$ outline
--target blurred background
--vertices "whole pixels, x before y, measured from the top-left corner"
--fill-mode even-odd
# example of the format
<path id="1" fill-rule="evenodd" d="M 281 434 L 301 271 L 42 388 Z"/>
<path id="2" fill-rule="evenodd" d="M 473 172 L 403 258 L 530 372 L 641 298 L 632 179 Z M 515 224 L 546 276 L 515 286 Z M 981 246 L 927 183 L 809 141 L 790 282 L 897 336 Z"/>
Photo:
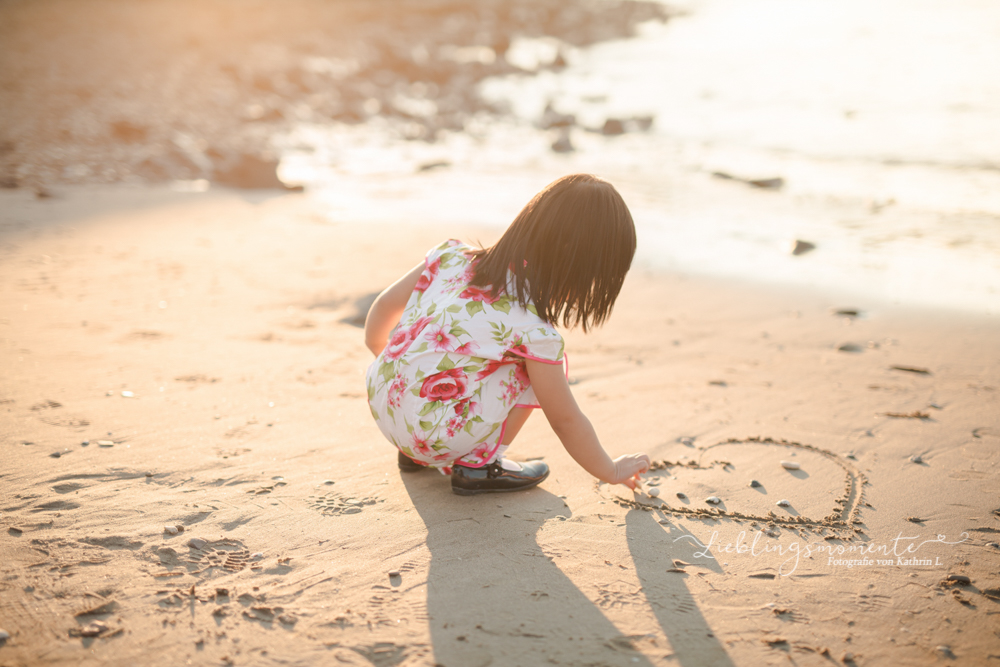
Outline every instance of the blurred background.
<path id="1" fill-rule="evenodd" d="M 988 0 L 813 0 L 680 0 L 670 3 L 639 0 L 0 0 L 0 185 L 46 198 L 69 186 L 164 187 L 198 194 L 222 188 L 304 190 L 324 215 L 358 222 L 393 219 L 404 225 L 429 221 L 504 227 L 533 193 L 560 175 L 580 171 L 598 173 L 616 184 L 628 200 L 640 231 L 640 266 L 831 290 L 852 297 L 1000 315 L 1000 5 Z"/>

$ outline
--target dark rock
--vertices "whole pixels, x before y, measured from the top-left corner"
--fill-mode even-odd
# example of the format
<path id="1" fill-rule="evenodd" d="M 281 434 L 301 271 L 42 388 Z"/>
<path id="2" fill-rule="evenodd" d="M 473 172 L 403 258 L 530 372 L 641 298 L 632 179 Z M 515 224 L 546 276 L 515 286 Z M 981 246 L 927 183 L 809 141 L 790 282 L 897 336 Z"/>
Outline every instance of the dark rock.
<path id="1" fill-rule="evenodd" d="M 624 134 L 625 130 L 624 124 L 620 119 L 608 118 L 605 122 L 601 130 L 601 133 L 606 136 L 614 136 Z"/>
<path id="2" fill-rule="evenodd" d="M 843 343 L 837 347 L 837 350 L 843 352 L 856 353 L 861 353 L 864 349 L 863 347 L 854 343 Z"/>
<path id="3" fill-rule="evenodd" d="M 815 244 L 807 241 L 797 239 L 792 242 L 791 253 L 792 255 L 797 256 L 810 252 L 816 248 Z"/>
<path id="4" fill-rule="evenodd" d="M 576 122 L 576 117 L 572 114 L 564 114 L 556 111 L 549 102 L 545 108 L 541 117 L 538 123 L 538 127 L 544 129 L 568 127 L 573 126 Z"/>
<path id="5" fill-rule="evenodd" d="M 552 151 L 558 153 L 566 153 L 573 152 L 575 149 L 571 141 L 570 134 L 568 131 L 560 132 L 560 136 L 552 143 L 551 148 Z"/>
<path id="6" fill-rule="evenodd" d="M 777 177 L 773 177 L 771 178 L 748 180 L 747 183 L 755 187 L 765 189 L 780 189 L 784 184 L 783 178 Z"/>

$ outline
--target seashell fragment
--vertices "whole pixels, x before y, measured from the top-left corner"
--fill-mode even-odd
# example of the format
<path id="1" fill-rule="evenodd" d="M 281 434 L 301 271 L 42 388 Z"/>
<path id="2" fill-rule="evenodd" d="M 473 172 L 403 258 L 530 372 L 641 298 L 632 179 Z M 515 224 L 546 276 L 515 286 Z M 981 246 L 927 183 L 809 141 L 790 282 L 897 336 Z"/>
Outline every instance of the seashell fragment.
<path id="1" fill-rule="evenodd" d="M 715 496 L 711 496 L 707 498 L 706 497 L 705 502 L 708 503 L 713 504 L 717 504 L 721 503 L 721 499 Z"/>
<path id="2" fill-rule="evenodd" d="M 792 504 L 786 499 L 782 499 L 776 503 L 777 506 L 782 507 L 788 507 Z"/>
<path id="3" fill-rule="evenodd" d="M 797 462 L 791 461 L 787 461 L 781 460 L 780 465 L 786 469 L 791 470 L 796 470 L 801 469 L 801 464 Z"/>

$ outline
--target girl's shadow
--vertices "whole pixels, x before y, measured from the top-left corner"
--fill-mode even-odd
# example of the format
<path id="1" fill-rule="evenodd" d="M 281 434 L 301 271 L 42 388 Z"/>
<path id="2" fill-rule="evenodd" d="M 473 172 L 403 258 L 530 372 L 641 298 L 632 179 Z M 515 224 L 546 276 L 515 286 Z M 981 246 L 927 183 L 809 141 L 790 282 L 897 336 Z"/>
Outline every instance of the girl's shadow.
<path id="1" fill-rule="evenodd" d="M 561 499 L 541 488 L 510 494 L 489 494 L 467 498 L 452 497 L 440 476 L 428 474 L 402 475 L 408 493 L 427 530 L 427 546 L 431 554 L 427 585 L 427 608 L 435 663 L 447 667 L 475 667 L 479 665 L 591 664 L 651 667 L 650 663 L 608 619 L 542 551 L 535 536 L 544 521 L 572 515 Z"/>
<path id="2" fill-rule="evenodd" d="M 673 649 L 678 664 L 688 667 L 707 665 L 715 667 L 732 667 L 733 663 L 711 629 L 685 582 L 698 571 L 689 566 L 685 572 L 670 572 L 669 569 L 685 569 L 674 567 L 673 556 L 684 561 L 697 560 L 700 567 L 721 574 L 721 568 L 717 560 L 692 559 L 691 554 L 702 549 L 691 533 L 674 522 L 658 523 L 656 513 L 632 509 L 626 516 L 627 543 L 645 596 Z"/>

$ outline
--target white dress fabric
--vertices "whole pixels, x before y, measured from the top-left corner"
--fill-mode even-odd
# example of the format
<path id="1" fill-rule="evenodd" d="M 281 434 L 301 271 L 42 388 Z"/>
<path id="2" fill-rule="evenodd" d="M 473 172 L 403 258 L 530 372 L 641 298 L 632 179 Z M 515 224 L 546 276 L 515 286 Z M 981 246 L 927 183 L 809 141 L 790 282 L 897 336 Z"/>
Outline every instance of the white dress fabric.
<path id="1" fill-rule="evenodd" d="M 380 430 L 401 452 L 415 461 L 448 472 L 453 463 L 480 468 L 503 455 L 503 438 L 507 417 L 513 407 L 538 407 L 525 368 L 525 359 L 560 365 L 564 359 L 564 340 L 554 327 L 540 318 L 532 304 L 522 304 L 511 295 L 489 298 L 488 290 L 470 285 L 472 274 L 471 247 L 451 239 L 427 253 L 424 270 L 386 347 L 369 367 L 366 376 L 369 406 Z"/>

